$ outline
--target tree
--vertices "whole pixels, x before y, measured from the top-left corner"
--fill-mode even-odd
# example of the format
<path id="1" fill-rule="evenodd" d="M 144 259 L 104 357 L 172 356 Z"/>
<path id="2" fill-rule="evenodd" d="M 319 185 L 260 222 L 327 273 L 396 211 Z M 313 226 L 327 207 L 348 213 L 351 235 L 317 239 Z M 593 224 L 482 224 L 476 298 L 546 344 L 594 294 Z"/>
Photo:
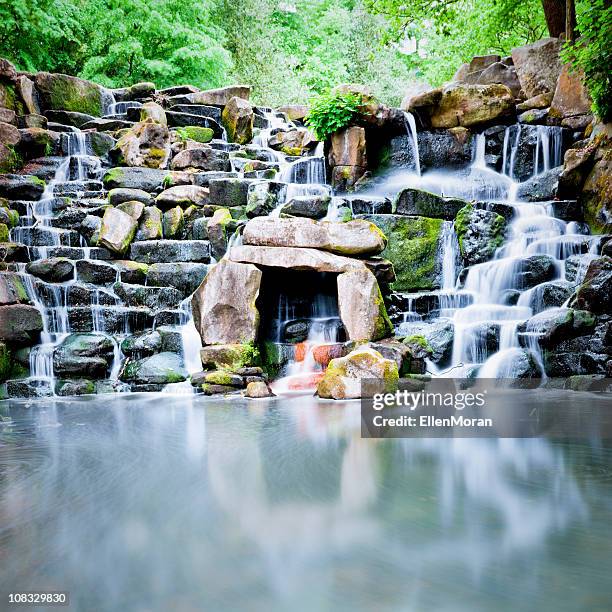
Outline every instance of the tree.
<path id="1" fill-rule="evenodd" d="M 576 26 L 576 13 L 574 0 L 542 0 L 542 5 L 549 33 L 553 37 L 560 37 L 563 33 L 569 41 L 573 39 Z"/>

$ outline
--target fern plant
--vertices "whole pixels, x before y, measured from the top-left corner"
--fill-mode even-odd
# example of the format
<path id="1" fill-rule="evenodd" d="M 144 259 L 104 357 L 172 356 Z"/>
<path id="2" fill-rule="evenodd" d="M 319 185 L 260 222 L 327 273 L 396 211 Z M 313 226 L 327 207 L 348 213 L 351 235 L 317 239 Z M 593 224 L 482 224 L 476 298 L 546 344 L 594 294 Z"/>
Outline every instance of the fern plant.
<path id="1" fill-rule="evenodd" d="M 325 140 L 334 133 L 356 123 L 361 115 L 361 107 L 363 103 L 363 96 L 357 93 L 333 90 L 314 97 L 310 102 L 310 109 L 305 123 L 312 129 L 319 140 Z"/>

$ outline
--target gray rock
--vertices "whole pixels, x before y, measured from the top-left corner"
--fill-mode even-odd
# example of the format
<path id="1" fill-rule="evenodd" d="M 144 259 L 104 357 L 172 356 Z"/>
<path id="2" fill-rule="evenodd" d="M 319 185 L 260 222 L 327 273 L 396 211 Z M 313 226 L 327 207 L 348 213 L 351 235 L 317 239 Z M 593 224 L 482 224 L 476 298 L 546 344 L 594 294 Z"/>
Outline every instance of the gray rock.
<path id="1" fill-rule="evenodd" d="M 458 212 L 455 224 L 455 231 L 458 238 L 461 255 L 466 265 L 472 265 L 490 260 L 494 256 L 496 249 L 502 245 L 505 237 L 506 223 L 504 217 L 490 211 L 476 209 L 469 203 Z"/>
<path id="2" fill-rule="evenodd" d="M 227 207 L 246 206 L 248 201 L 249 187 L 254 181 L 249 179 L 233 178 L 215 179 L 209 181 L 209 200 L 211 204 Z"/>
<path id="3" fill-rule="evenodd" d="M 133 201 L 140 202 L 146 206 L 149 206 L 153 204 L 153 199 L 151 195 L 145 191 L 140 189 L 116 188 L 110 190 L 108 194 L 109 203 L 113 206 L 116 206 L 124 202 Z"/>
<path id="4" fill-rule="evenodd" d="M 429 358 L 435 363 L 445 362 L 450 358 L 452 351 L 454 336 L 454 326 L 452 321 L 447 319 L 438 319 L 432 322 L 425 322 L 419 321 L 402 323 L 399 327 L 397 333 L 401 336 L 408 338 L 412 336 L 423 336 L 433 351 Z"/>
<path id="5" fill-rule="evenodd" d="M 327 213 L 328 207 L 331 200 L 330 196 L 296 196 L 284 205 L 281 212 L 288 215 L 312 218 L 313 219 L 322 219 Z"/>
<path id="6" fill-rule="evenodd" d="M 203 344 L 232 344 L 254 342 L 256 338 L 259 324 L 259 313 L 255 305 L 259 292 L 262 275 L 261 271 L 253 265 L 237 263 L 227 260 L 223 260 L 212 268 L 200 286 L 196 291 L 192 300 L 192 307 L 195 325 L 202 339 Z M 228 292 L 226 287 L 233 287 L 234 291 Z"/>
<path id="7" fill-rule="evenodd" d="M 319 249 L 345 255 L 358 255 L 379 254 L 386 246 L 387 242 L 385 236 L 373 223 L 363 220 L 356 220 L 345 223 L 326 222 L 322 223 L 309 219 L 296 217 L 287 219 L 268 217 L 259 217 L 250 220 L 246 225 L 243 234 L 243 245 L 282 247 L 295 247 Z"/>
<path id="8" fill-rule="evenodd" d="M 128 214 L 116 208 L 108 208 L 105 212 L 102 221 L 99 237 L 98 244 L 111 250 L 119 254 L 124 254 L 127 250 L 136 233 L 137 221 Z"/>
<path id="9" fill-rule="evenodd" d="M 95 117 L 89 114 L 71 111 L 59 110 L 49 110 L 44 113 L 48 120 L 53 122 L 80 128 L 86 123 L 95 119 Z"/>
<path id="10" fill-rule="evenodd" d="M 171 112 L 185 113 L 192 115 L 198 115 L 204 117 L 208 117 L 214 120 L 219 124 L 221 120 L 221 111 L 218 107 L 196 104 L 175 104 L 170 109 Z"/>
<path id="11" fill-rule="evenodd" d="M 249 185 L 246 207 L 246 213 L 249 218 L 266 215 L 268 214 L 284 201 L 287 188 L 287 184 L 282 182 L 268 181 L 258 181 Z"/>
<path id="12" fill-rule="evenodd" d="M 517 288 L 522 290 L 530 288 L 547 281 L 553 280 L 557 275 L 555 260 L 551 256 L 545 255 L 533 255 L 520 260 L 517 265 L 515 271 L 517 275 Z"/>
<path id="13" fill-rule="evenodd" d="M 452 220 L 456 217 L 459 210 L 466 206 L 467 202 L 463 200 L 455 198 L 444 198 L 436 194 L 422 190 L 413 188 L 405 188 L 398 193 L 392 205 L 392 212 L 395 214 L 408 215 L 417 215 L 448 220 Z"/>
<path id="14" fill-rule="evenodd" d="M 612 312 L 612 257 L 604 256 L 590 262 L 586 273 L 581 285 L 576 292 L 571 302 L 573 307 L 590 311 L 594 313 L 605 314 Z"/>
<path id="15" fill-rule="evenodd" d="M 148 206 L 143 210 L 143 214 L 139 222 L 139 225 L 135 235 L 135 241 L 157 240 L 162 238 L 162 213 L 160 209 L 154 206 Z"/>
<path id="16" fill-rule="evenodd" d="M 229 158 L 229 154 L 225 151 L 215 149 L 203 146 L 195 148 L 187 149 L 180 152 L 174 157 L 171 163 L 172 170 L 184 170 L 189 168 L 193 168 L 208 171 L 216 171 L 227 172 L 231 171 L 231 164 Z"/>
<path id="17" fill-rule="evenodd" d="M 530 98 L 545 93 L 554 93 L 556 88 L 558 79 L 561 73 L 562 66 L 559 54 L 562 43 L 558 38 L 545 38 L 532 44 L 519 47 L 512 50 L 512 58 L 520 84 L 526 97 Z"/>
<path id="18" fill-rule="evenodd" d="M 105 188 L 111 190 L 117 188 L 136 189 L 148 192 L 154 192 L 160 188 L 164 182 L 165 177 L 168 175 L 168 171 L 164 170 L 150 168 L 130 167 L 118 167 L 110 169 L 104 176 L 103 181 Z"/>
<path id="19" fill-rule="evenodd" d="M 57 380 L 55 387 L 55 393 L 59 396 L 76 396 L 94 394 L 97 392 L 95 382 L 87 379 L 78 379 L 74 380 Z"/>
<path id="20" fill-rule="evenodd" d="M 165 308 L 174 308 L 178 306 L 183 298 L 182 293 L 173 287 L 153 287 L 117 282 L 113 287 L 116 294 L 127 306 L 143 306 L 155 310 L 159 310 Z"/>
<path id="21" fill-rule="evenodd" d="M 99 236 L 102 224 L 102 219 L 99 217 L 91 215 L 87 215 L 81 223 L 79 230 L 81 234 L 87 241 L 90 246 L 94 246 L 98 244 Z"/>
<path id="22" fill-rule="evenodd" d="M 13 380 L 7 381 L 7 396 L 11 398 L 25 398 L 48 397 L 52 395 L 51 381 L 46 379 L 41 379 L 27 378 L 29 379 Z"/>
<path id="23" fill-rule="evenodd" d="M 571 282 L 559 280 L 542 283 L 533 287 L 523 299 L 528 300 L 528 306 L 532 308 L 534 314 L 553 307 L 561 307 L 567 300 L 573 292 L 574 287 Z M 523 305 L 523 300 L 520 304 Z"/>
<path id="24" fill-rule="evenodd" d="M 53 357 L 54 372 L 57 376 L 69 378 L 80 378 L 84 377 L 96 379 L 106 377 L 114 354 L 114 342 L 110 337 L 104 334 L 71 334 L 54 350 Z"/>
<path id="25" fill-rule="evenodd" d="M 0 307 L 0 339 L 16 345 L 32 345 L 38 340 L 40 332 L 44 329 L 41 314 L 38 309 L 32 306 L 24 304 L 13 304 Z"/>
<path id="26" fill-rule="evenodd" d="M 181 238 L 184 230 L 184 218 L 183 211 L 180 206 L 175 206 L 177 207 L 164 211 L 162 219 L 162 229 L 163 237 L 167 239 Z"/>
<path id="27" fill-rule="evenodd" d="M 127 356 L 139 359 L 162 351 L 162 340 L 159 331 L 149 331 L 140 334 L 129 336 L 122 341 L 121 346 L 121 351 Z"/>
<path id="28" fill-rule="evenodd" d="M 554 199 L 557 193 L 557 189 L 560 175 L 564 167 L 559 166 L 530 179 L 519 185 L 517 191 L 517 199 L 530 202 L 548 201 Z"/>
<path id="29" fill-rule="evenodd" d="M 82 282 L 89 283 L 93 283 L 98 285 L 103 284 L 114 283 L 117 279 L 118 272 L 116 267 L 111 264 L 102 261 L 88 260 L 81 260 L 76 262 L 77 279 Z"/>
<path id="30" fill-rule="evenodd" d="M 73 278 L 74 272 L 74 266 L 72 262 L 64 258 L 49 258 L 35 261 L 27 264 L 26 267 L 27 272 L 48 282 L 59 283 L 67 280 Z"/>
<path id="31" fill-rule="evenodd" d="M 120 380 L 127 382 L 139 384 L 167 384 L 185 381 L 188 376 L 187 372 L 184 367 L 182 358 L 174 353 L 166 352 L 162 352 L 143 359 L 127 361 L 120 375 Z"/>
<path id="32" fill-rule="evenodd" d="M 184 262 L 195 262 L 208 263 L 210 260 L 210 246 L 208 241 L 196 240 L 150 240 L 131 243 L 130 252 L 130 258 L 135 261 L 148 264 L 159 263 Z"/>
<path id="33" fill-rule="evenodd" d="M 120 204 L 115 208 L 129 215 L 136 221 L 140 219 L 143 213 L 145 206 L 142 202 L 134 201 L 128 201 Z"/>
<path id="34" fill-rule="evenodd" d="M 0 196 L 12 200 L 39 200 L 45 188 L 45 182 L 34 176 L 30 175 L 0 174 Z"/>
<path id="35" fill-rule="evenodd" d="M 200 207 L 209 202 L 209 189 L 193 185 L 181 185 L 167 189 L 157 196 L 155 202 L 159 208 L 164 209 L 180 206 L 185 208 L 192 205 Z"/>

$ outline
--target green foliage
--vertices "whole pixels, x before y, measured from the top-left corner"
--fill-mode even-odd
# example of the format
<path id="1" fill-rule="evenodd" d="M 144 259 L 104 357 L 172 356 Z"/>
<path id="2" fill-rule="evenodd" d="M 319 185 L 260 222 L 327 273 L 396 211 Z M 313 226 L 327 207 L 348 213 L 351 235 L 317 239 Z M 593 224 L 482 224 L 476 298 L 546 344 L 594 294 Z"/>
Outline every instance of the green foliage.
<path id="1" fill-rule="evenodd" d="M 386 16 L 388 22 L 387 39 L 401 42 L 407 50 L 406 61 L 416 74 L 434 87 L 450 80 L 459 66 L 476 55 L 497 54 L 506 55 L 515 47 L 536 41 L 547 34 L 541 0 L 414 0 L 408 3 L 403 0 L 365 0 L 369 10 Z"/>
<path id="2" fill-rule="evenodd" d="M 306 119 L 307 125 L 313 129 L 319 140 L 324 140 L 334 133 L 355 123 L 360 114 L 360 108 L 363 102 L 363 97 L 357 93 L 331 90 L 332 91 L 319 95 L 311 99 L 309 113 Z"/>
<path id="3" fill-rule="evenodd" d="M 607 121 L 612 120 L 612 74 L 609 68 L 612 64 L 612 5 L 605 0 L 586 0 L 577 4 L 577 28 L 581 37 L 574 43 L 567 43 L 562 52 L 563 59 L 572 63 L 573 67 L 584 72 L 585 83 L 593 100 L 593 109 L 602 120 Z"/>

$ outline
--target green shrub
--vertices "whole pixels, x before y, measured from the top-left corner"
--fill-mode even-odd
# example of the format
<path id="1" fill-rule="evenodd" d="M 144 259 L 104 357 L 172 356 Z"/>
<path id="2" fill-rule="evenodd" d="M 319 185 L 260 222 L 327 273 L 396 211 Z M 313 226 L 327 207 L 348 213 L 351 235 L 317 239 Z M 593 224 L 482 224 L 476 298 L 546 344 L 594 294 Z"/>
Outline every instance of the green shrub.
<path id="1" fill-rule="evenodd" d="M 361 113 L 360 109 L 363 103 L 363 97 L 359 94 L 351 92 L 335 91 L 331 91 L 314 97 L 310 102 L 310 109 L 305 123 L 314 130 L 316 137 L 320 140 L 325 140 L 334 133 L 356 123 Z"/>
<path id="2" fill-rule="evenodd" d="M 591 0 L 577 3 L 577 27 L 581 37 L 574 42 L 566 43 L 562 53 L 563 60 L 571 62 L 572 66 L 583 71 L 586 85 L 593 100 L 593 110 L 604 121 L 612 120 L 612 74 L 610 70 L 612 63 L 612 7 L 607 0 Z"/>

